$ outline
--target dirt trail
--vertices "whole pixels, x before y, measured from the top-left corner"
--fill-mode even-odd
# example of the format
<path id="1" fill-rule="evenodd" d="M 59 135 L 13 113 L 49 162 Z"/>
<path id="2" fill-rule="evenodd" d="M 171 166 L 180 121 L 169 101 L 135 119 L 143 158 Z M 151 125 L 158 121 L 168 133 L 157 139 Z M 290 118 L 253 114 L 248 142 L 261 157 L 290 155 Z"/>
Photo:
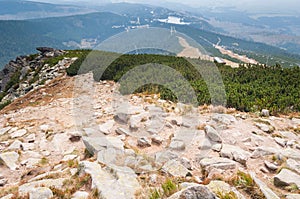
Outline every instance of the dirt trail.
<path id="1" fill-rule="evenodd" d="M 245 55 L 240 55 L 233 52 L 224 48 L 224 47 L 217 45 L 215 45 L 215 48 L 219 50 L 223 55 L 227 55 L 231 57 L 241 61 L 245 63 L 255 64 L 259 64 L 258 63 L 256 60 L 249 58 Z"/>
<path id="2" fill-rule="evenodd" d="M 206 60 L 213 61 L 213 57 L 211 57 L 208 55 L 203 54 L 199 49 L 192 46 L 183 38 L 182 37 L 178 37 L 179 42 L 182 47 L 184 47 L 184 49 L 176 56 L 182 57 L 195 58 L 199 58 L 199 57 L 204 60 Z"/>
<path id="3" fill-rule="evenodd" d="M 192 46 L 183 38 L 182 37 L 178 37 L 180 45 L 185 48 L 176 56 L 182 57 L 195 58 L 199 58 L 203 60 L 214 61 L 214 58 L 208 55 L 201 53 L 199 49 Z M 239 64 L 225 59 L 222 59 L 227 63 L 225 64 L 229 65 L 234 68 L 239 67 Z M 221 50 L 220 50 L 222 54 L 223 54 Z"/>

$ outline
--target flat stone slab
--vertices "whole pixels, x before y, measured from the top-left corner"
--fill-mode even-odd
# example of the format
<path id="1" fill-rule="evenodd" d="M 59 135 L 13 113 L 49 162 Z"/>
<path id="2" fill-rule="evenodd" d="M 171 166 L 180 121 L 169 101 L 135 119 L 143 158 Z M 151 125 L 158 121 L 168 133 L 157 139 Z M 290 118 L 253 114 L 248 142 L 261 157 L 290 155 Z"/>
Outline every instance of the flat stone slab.
<path id="1" fill-rule="evenodd" d="M 274 178 L 274 185 L 280 187 L 290 186 L 291 185 L 296 185 L 300 190 L 300 175 L 297 174 L 287 169 L 282 169 L 279 174 L 277 174 Z"/>
<path id="2" fill-rule="evenodd" d="M 275 194 L 267 185 L 257 178 L 253 172 L 250 172 L 250 174 L 252 178 L 257 185 L 260 189 L 266 198 L 267 199 L 280 199 L 280 197 Z"/>
<path id="3" fill-rule="evenodd" d="M 36 188 L 31 191 L 29 195 L 29 198 L 32 199 L 49 199 L 53 197 L 53 193 L 52 192 L 49 188 L 45 187 L 38 187 L 40 188 Z"/>
<path id="4" fill-rule="evenodd" d="M 40 186 L 47 187 L 54 187 L 58 189 L 62 188 L 64 181 L 68 179 L 65 178 L 61 178 L 57 179 L 48 179 L 32 182 L 24 184 L 19 187 L 19 192 L 22 194 L 26 194 L 30 192 L 36 188 L 37 187 L 42 187 Z"/>
<path id="5" fill-rule="evenodd" d="M 21 137 L 27 133 L 27 130 L 23 129 L 19 130 L 18 130 L 10 134 L 11 139 L 12 138 L 16 138 Z"/>
<path id="6" fill-rule="evenodd" d="M 92 179 L 92 187 L 98 190 L 101 198 L 106 199 L 114 199 L 118 198 L 127 199 L 131 199 L 135 198 L 135 193 L 141 188 L 138 181 L 137 182 L 137 177 L 133 170 L 127 167 L 111 167 L 106 170 L 101 167 L 98 163 L 85 161 L 80 163 L 85 168 L 83 168 L 85 172 L 91 175 Z"/>
<path id="7" fill-rule="evenodd" d="M 4 153 L 1 153 L 0 156 L 0 162 L 1 162 L 5 165 L 11 170 L 16 170 L 17 166 L 18 167 L 17 163 L 19 158 L 19 154 L 15 152 L 8 152 Z"/>
<path id="8" fill-rule="evenodd" d="M 232 187 L 227 183 L 222 181 L 216 180 L 212 181 L 207 185 L 208 188 L 216 194 L 219 192 L 225 193 L 234 192 L 237 197 L 237 199 L 245 199 L 245 197 L 233 187 Z"/>
<path id="9" fill-rule="evenodd" d="M 235 169 L 237 165 L 237 163 L 232 160 L 225 158 L 218 157 L 215 157 L 211 158 L 205 158 L 200 161 L 200 163 L 201 167 L 202 167 L 208 171 L 209 171 L 214 168 L 224 170 Z"/>
<path id="10" fill-rule="evenodd" d="M 12 127 L 4 127 L 6 128 L 2 128 L 0 131 L 0 136 L 3 135 L 8 132 L 11 128 Z"/>
<path id="11" fill-rule="evenodd" d="M 116 137 L 110 137 L 106 136 L 108 137 L 83 137 L 83 141 L 88 151 L 92 154 L 96 154 L 100 151 L 104 149 L 106 149 L 110 147 L 121 150 L 124 150 L 124 144 L 122 140 L 120 138 Z"/>
<path id="12" fill-rule="evenodd" d="M 223 157 L 231 159 L 236 161 L 244 165 L 245 165 L 247 160 L 248 160 L 251 155 L 250 153 L 236 146 L 225 144 L 223 144 L 220 155 Z"/>
<path id="13" fill-rule="evenodd" d="M 300 199 L 300 194 L 290 194 L 286 196 L 286 199 Z"/>
<path id="14" fill-rule="evenodd" d="M 188 175 L 189 171 L 189 170 L 184 167 L 179 161 L 175 160 L 171 160 L 167 162 L 162 168 L 162 170 L 174 177 L 186 177 Z"/>

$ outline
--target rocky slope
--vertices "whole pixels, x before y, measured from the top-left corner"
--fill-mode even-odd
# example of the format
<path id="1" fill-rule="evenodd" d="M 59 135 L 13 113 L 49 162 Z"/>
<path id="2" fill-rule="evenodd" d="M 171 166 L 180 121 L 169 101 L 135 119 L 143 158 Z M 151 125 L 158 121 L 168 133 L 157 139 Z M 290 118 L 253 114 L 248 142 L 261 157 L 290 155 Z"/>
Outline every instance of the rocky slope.
<path id="1" fill-rule="evenodd" d="M 220 107 L 203 106 L 195 108 L 188 105 L 161 100 L 158 95 L 145 95 L 141 94 L 122 96 L 118 94 L 118 85 L 108 81 L 94 82 L 91 73 L 74 77 L 67 77 L 63 70 L 77 58 L 69 57 L 51 67 L 51 71 L 60 71 L 58 75 L 54 75 L 42 85 L 36 86 L 0 111 L 0 198 L 103 198 L 107 199 L 124 198 L 168 198 L 172 199 L 187 198 L 265 198 L 269 199 L 278 198 L 300 198 L 300 137 L 300 119 L 296 115 L 276 117 L 270 116 L 266 109 L 260 114 L 243 113 Z M 41 74 L 49 74 L 42 63 Z"/>

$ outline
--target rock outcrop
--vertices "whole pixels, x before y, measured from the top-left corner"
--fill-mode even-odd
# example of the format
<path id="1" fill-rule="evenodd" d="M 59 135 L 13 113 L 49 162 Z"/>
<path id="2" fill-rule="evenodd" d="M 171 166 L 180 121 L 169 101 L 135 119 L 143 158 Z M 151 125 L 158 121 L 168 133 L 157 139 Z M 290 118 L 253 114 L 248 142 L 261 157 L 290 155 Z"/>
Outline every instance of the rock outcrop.
<path id="1" fill-rule="evenodd" d="M 271 117 L 265 109 L 261 114 L 243 113 L 222 108 L 225 113 L 214 113 L 214 107 L 198 108 L 159 99 L 159 95 L 134 94 L 122 97 L 118 91 L 119 84 L 108 81 L 94 82 L 92 73 L 71 77 L 65 76 L 65 70 L 76 58 L 62 58 L 57 64 L 51 65 L 44 64 L 43 60 L 66 54 L 66 52 L 48 48 L 40 48 L 40 55 L 19 57 L 1 73 L 13 74 L 8 71 L 21 70 L 21 79 L 26 73 L 29 80 L 36 76 L 36 81 L 21 81 L 6 91 L 6 95 L 2 100 L 12 100 L 17 97 L 7 108 L 1 111 L 0 122 L 0 199 L 27 195 L 31 198 L 57 198 L 64 192 L 66 198 L 129 198 L 149 198 L 153 196 L 172 199 L 191 198 L 211 199 L 225 197 L 227 193 L 242 199 L 251 197 L 243 187 L 260 192 L 254 194 L 277 199 L 284 195 L 287 199 L 300 197 L 292 191 L 299 191 L 300 179 L 299 119 L 293 116 Z M 1 88 L 6 87 L 8 81 L 2 78 Z M 39 81 L 44 81 L 45 85 L 39 85 Z M 37 68 L 40 68 L 38 74 L 34 74 Z"/>

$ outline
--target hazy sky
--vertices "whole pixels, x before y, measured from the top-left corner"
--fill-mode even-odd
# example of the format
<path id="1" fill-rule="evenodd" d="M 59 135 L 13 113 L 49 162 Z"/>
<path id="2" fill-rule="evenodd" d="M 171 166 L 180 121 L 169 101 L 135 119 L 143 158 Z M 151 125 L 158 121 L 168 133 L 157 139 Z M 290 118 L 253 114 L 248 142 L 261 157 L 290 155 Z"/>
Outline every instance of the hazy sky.
<path id="1" fill-rule="evenodd" d="M 230 6 L 236 7 L 242 10 L 254 11 L 271 12 L 281 12 L 285 13 L 292 12 L 299 12 L 299 0 L 183 0 L 185 1 L 179 0 L 167 0 L 168 2 L 179 3 L 188 5 L 192 7 L 200 7 L 207 6 L 211 7 Z M 105 1 L 105 2 L 110 1 L 108 0 L 80 0 L 76 1 L 66 0 L 35 0 L 33 1 L 53 2 L 51 3 L 64 2 L 71 2 L 76 4 L 76 2 L 92 2 L 98 4 Z M 154 3 L 157 5 L 162 0 L 110 0 L 111 2 L 126 2 L 145 3 L 149 4 Z M 164 3 L 167 1 L 163 1 Z"/>

